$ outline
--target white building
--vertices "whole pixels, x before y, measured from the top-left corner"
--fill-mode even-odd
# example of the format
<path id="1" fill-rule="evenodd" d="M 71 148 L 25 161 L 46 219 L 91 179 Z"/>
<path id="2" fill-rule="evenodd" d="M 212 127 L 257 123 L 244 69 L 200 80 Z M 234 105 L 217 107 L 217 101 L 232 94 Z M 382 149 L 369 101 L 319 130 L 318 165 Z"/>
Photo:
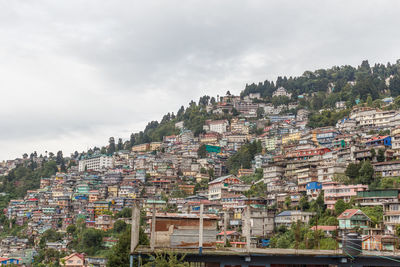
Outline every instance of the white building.
<path id="1" fill-rule="evenodd" d="M 392 126 L 393 121 L 396 116 L 398 112 L 394 110 L 378 110 L 370 108 L 362 108 L 354 110 L 350 115 L 350 118 L 355 120 L 359 126 L 363 127 L 383 127 Z"/>
<path id="2" fill-rule="evenodd" d="M 337 109 L 345 109 L 346 107 L 346 102 L 344 101 L 339 101 L 335 103 L 336 110 Z"/>
<path id="3" fill-rule="evenodd" d="M 215 132 L 221 134 L 226 132 L 229 125 L 229 122 L 226 120 L 217 120 L 213 121 L 209 120 L 210 121 L 206 121 L 204 126 L 202 128 L 208 132 Z"/>
<path id="4" fill-rule="evenodd" d="M 280 87 L 275 91 L 273 93 L 273 97 L 284 96 L 288 97 L 290 98 L 292 94 L 287 92 L 285 88 L 284 87 Z"/>
<path id="5" fill-rule="evenodd" d="M 113 166 L 113 160 L 112 156 L 110 156 L 102 154 L 96 154 L 98 155 L 87 156 L 79 160 L 79 171 L 82 172 L 86 170 L 91 170 L 98 171 L 103 169 L 112 168 Z"/>

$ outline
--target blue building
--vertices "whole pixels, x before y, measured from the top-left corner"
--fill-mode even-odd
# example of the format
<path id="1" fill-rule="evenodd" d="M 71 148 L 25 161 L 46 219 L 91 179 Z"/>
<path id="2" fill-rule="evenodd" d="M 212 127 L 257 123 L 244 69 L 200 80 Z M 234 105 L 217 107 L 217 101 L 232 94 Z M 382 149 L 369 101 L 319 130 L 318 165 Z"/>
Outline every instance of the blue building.
<path id="1" fill-rule="evenodd" d="M 389 146 L 391 147 L 392 145 L 391 140 L 391 136 L 376 136 L 378 137 L 374 137 L 366 141 L 366 146 L 378 146 L 380 145 Z"/>
<path id="2" fill-rule="evenodd" d="M 312 182 L 307 183 L 306 187 L 307 195 L 312 198 L 317 198 L 320 193 L 322 189 L 322 183 L 314 181 Z"/>
<path id="3" fill-rule="evenodd" d="M 16 265 L 20 263 L 20 259 L 12 258 L 8 258 L 0 257 L 0 266 L 7 265 Z"/>

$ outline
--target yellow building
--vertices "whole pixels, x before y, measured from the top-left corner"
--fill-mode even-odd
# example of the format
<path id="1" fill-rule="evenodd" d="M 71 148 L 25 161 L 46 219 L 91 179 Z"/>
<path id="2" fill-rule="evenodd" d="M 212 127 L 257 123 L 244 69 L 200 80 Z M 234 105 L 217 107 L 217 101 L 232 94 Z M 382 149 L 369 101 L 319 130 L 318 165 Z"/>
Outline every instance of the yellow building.
<path id="1" fill-rule="evenodd" d="M 108 186 L 108 196 L 111 197 L 118 197 L 118 186 Z"/>
<path id="2" fill-rule="evenodd" d="M 160 142 L 153 142 L 151 143 L 150 144 L 150 151 L 158 150 L 161 146 L 163 144 Z"/>
<path id="3" fill-rule="evenodd" d="M 269 137 L 267 137 L 263 140 L 265 140 L 265 149 L 268 151 L 272 151 L 276 149 L 277 142 L 277 138 L 275 137 L 267 138 Z"/>
<path id="4" fill-rule="evenodd" d="M 297 133 L 293 133 L 286 135 L 282 136 L 282 142 L 283 146 L 285 144 L 296 142 L 299 141 L 301 137 L 301 133 L 299 132 L 295 132 Z"/>
<path id="5" fill-rule="evenodd" d="M 134 152 L 142 152 L 149 151 L 150 149 L 150 145 L 149 143 L 145 143 L 145 144 L 136 145 L 132 147 L 131 151 Z"/>

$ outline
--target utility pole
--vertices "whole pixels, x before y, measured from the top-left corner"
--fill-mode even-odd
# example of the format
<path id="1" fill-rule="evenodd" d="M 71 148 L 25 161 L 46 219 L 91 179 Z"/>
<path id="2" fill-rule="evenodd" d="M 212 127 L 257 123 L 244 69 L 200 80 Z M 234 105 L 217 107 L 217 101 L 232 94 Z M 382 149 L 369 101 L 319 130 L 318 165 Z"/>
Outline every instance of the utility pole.
<path id="1" fill-rule="evenodd" d="M 224 241 L 223 245 L 225 248 L 227 241 L 227 220 L 228 216 L 226 215 L 228 215 L 226 211 L 224 213 L 224 236 L 223 243 Z"/>
<path id="2" fill-rule="evenodd" d="M 204 208 L 204 204 L 200 204 L 200 210 L 199 227 L 199 252 L 200 256 L 202 254 L 203 242 L 203 216 Z"/>
<path id="3" fill-rule="evenodd" d="M 245 230 L 246 244 L 246 248 L 249 252 L 250 250 L 251 241 L 250 232 L 250 207 L 248 206 L 246 206 L 245 215 Z"/>
<path id="4" fill-rule="evenodd" d="M 132 214 L 131 234 L 131 246 L 130 250 L 132 254 L 139 243 L 139 238 L 140 218 L 140 212 L 138 202 L 136 199 L 133 203 Z"/>
<path id="5" fill-rule="evenodd" d="M 151 238 L 150 242 L 151 250 L 154 251 L 155 247 L 155 243 L 156 239 L 155 235 L 156 217 L 156 212 L 155 203 L 153 199 L 152 212 L 151 230 Z"/>
<path id="6" fill-rule="evenodd" d="M 130 267 L 133 267 L 133 254 L 135 249 L 139 243 L 140 222 L 140 206 L 138 200 L 134 200 L 132 209 L 131 226 L 131 235 L 130 254 Z"/>

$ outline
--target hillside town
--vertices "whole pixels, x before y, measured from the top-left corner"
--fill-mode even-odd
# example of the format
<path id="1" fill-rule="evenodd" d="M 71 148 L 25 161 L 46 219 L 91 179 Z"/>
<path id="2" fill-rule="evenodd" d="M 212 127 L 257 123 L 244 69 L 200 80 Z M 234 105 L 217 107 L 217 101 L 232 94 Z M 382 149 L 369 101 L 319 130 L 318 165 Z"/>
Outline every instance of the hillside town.
<path id="1" fill-rule="evenodd" d="M 228 94 L 205 106 L 205 111 L 219 119 L 206 119 L 199 134 L 187 128 L 183 120 L 174 123 L 174 134 L 163 136 L 162 141 L 141 143 L 109 153 L 96 148 L 90 153 L 76 153 L 57 162 L 55 175 L 40 178 L 39 188 L 29 189 L 23 197 L 10 199 L 3 211 L 0 228 L 0 265 L 9 264 L 31 265 L 40 257 L 58 262 L 62 266 L 106 266 L 108 259 L 95 251 L 82 253 L 79 238 L 73 237 L 80 227 L 105 232 L 99 243 L 99 250 L 110 250 L 119 242 L 114 232 L 122 224 L 131 224 L 131 210 L 136 200 L 140 204 L 143 234 L 161 247 L 181 247 L 191 242 L 182 239 L 182 232 L 196 239 L 199 224 L 189 222 L 199 220 L 200 208 L 205 211 L 204 247 L 228 247 L 242 248 L 249 244 L 252 248 L 266 248 L 340 249 L 342 236 L 352 231 L 362 235 L 362 249 L 374 251 L 394 251 L 398 249 L 400 217 L 400 109 L 392 108 L 396 100 L 391 97 L 383 98 L 379 107 L 363 102 L 348 108 L 345 101 L 337 101 L 332 111 L 320 109 L 318 113 L 348 111 L 346 115 L 338 119 L 335 126 L 309 127 L 310 110 L 298 106 L 301 98 L 307 99 L 308 95 L 298 95 L 297 100 L 282 86 L 273 92 L 273 97 L 293 99 L 285 104 L 263 103 L 261 93 L 251 93 L 243 97 Z M 16 159 L 0 162 L 0 175 L 9 176 L 19 166 L 44 166 L 52 157 L 35 154 Z M 52 250 L 59 252 L 58 258 L 45 253 Z M 157 220 L 155 230 L 151 228 L 153 217 Z M 302 230 L 304 236 L 298 239 L 296 232 Z M 6 197 L 8 192 L 2 192 L 2 197 Z"/>

